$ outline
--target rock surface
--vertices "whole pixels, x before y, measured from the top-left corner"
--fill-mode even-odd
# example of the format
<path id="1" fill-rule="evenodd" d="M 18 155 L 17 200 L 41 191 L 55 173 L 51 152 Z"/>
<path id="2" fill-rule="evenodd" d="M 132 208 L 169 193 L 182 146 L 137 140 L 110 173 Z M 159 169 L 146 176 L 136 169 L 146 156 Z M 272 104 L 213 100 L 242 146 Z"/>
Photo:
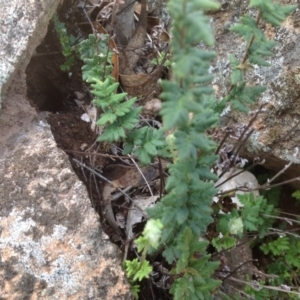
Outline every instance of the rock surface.
<path id="1" fill-rule="evenodd" d="M 32 0 L 28 1 L 24 0 L 17 0 L 7 1 L 1 0 L 0 23 L 0 99 L 0 106 L 1 108 L 2 97 L 10 84 L 12 79 L 19 69 L 26 67 L 37 45 L 39 45 L 46 33 L 49 21 L 55 11 L 60 0 Z"/>
<path id="2" fill-rule="evenodd" d="M 248 144 L 245 154 L 249 157 L 263 157 L 267 155 L 265 167 L 278 172 L 288 161 L 292 160 L 296 163 L 283 174 L 286 180 L 300 175 L 300 156 L 293 158 L 294 148 L 298 146 L 300 140 L 299 127 L 289 135 L 287 135 L 300 119 L 300 106 L 299 102 L 300 92 L 299 68 L 300 64 L 299 48 L 300 42 L 300 7 L 284 22 L 280 28 L 274 28 L 268 25 L 263 27 L 267 37 L 276 41 L 275 54 L 270 60 L 271 67 L 259 67 L 255 65 L 253 70 L 248 73 L 248 83 L 268 86 L 267 90 L 252 109 L 256 109 L 263 103 L 266 109 L 264 113 L 260 115 L 254 125 L 255 131 Z M 228 57 L 229 53 L 233 53 L 237 59 L 243 59 L 246 43 L 234 33 L 229 31 L 230 26 L 238 22 L 243 14 L 248 13 L 252 16 L 256 17 L 256 11 L 248 8 L 248 1 L 233 0 L 233 1 L 221 0 L 222 7 L 220 11 L 212 15 L 216 36 L 216 50 L 218 57 L 211 69 L 215 76 L 214 84 L 218 97 L 224 96 L 230 85 L 228 80 L 231 72 Z M 233 115 L 236 121 L 247 124 L 249 119 L 249 115 Z M 280 4 L 296 4 L 291 0 L 280 0 Z M 300 188 L 299 181 L 295 181 L 294 188 Z M 272 155 L 267 154 L 272 151 Z"/>
<path id="3" fill-rule="evenodd" d="M 79 181 L 72 169 L 67 156 L 57 147 L 49 127 L 42 114 L 38 115 L 26 99 L 25 69 L 31 54 L 46 32 L 47 24 L 58 1 L 25 1 L 2 2 L 4 9 L 0 14 L 0 25 L 7 24 L 1 42 L 1 51 L 11 49 L 12 56 L 8 57 L 6 62 L 1 61 L 1 89 L 6 91 L 3 97 L 3 108 L 0 112 L 0 299 L 131 299 L 131 294 L 121 267 L 120 251 L 109 240 L 100 227 L 99 217 L 92 208 L 85 186 Z M 20 31 L 23 25 L 24 40 L 19 41 L 20 37 L 11 33 Z M 3 11 L 12 13 L 3 20 Z M 43 28 L 34 29 L 37 24 Z M 18 29 L 18 20 L 22 23 Z M 11 86 L 7 89 L 9 81 Z"/>
<path id="4" fill-rule="evenodd" d="M 0 197 L 1 201 L 0 222 L 1 239 L 0 244 L 0 283 L 1 297 L 5 299 L 64 299 L 129 299 L 128 288 L 124 281 L 124 277 L 120 267 L 119 251 L 110 242 L 107 236 L 102 232 L 97 215 L 92 208 L 85 187 L 76 177 L 65 154 L 57 148 L 48 124 L 37 116 L 28 126 L 26 132 L 19 128 L 20 132 L 6 139 L 7 152 L 0 157 Z M 22 107 L 26 112 L 26 103 L 22 103 Z"/>

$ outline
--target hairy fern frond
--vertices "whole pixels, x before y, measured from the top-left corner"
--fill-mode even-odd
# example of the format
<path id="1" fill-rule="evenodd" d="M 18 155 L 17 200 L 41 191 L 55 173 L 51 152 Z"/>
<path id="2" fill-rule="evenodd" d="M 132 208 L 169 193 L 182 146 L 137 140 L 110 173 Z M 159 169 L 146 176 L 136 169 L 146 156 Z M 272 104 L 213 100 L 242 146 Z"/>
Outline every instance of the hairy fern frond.
<path id="1" fill-rule="evenodd" d="M 149 164 L 156 156 L 165 157 L 170 156 L 166 148 L 166 143 L 163 130 L 159 129 L 150 128 L 150 127 L 145 126 L 140 128 L 132 130 L 127 136 L 125 143 L 125 147 L 123 153 L 124 155 L 131 153 L 138 157 L 143 166 Z"/>
<path id="2" fill-rule="evenodd" d="M 173 26 L 172 55 L 174 63 L 173 68 L 173 80 L 162 82 L 163 92 L 161 96 L 164 101 L 161 113 L 163 117 L 164 127 L 175 131 L 172 137 L 172 142 L 174 162 L 169 168 L 170 175 L 167 182 L 166 189 L 168 193 L 154 208 L 149 210 L 150 217 L 161 220 L 164 226 L 161 241 L 166 246 L 163 254 L 169 263 L 176 261 L 176 266 L 172 272 L 181 276 L 174 283 L 171 289 L 175 299 L 211 299 L 211 291 L 220 283 L 210 277 L 218 264 L 209 261 L 209 256 L 204 255 L 198 261 L 193 257 L 196 252 L 204 253 L 205 243 L 198 241 L 200 235 L 205 234 L 207 225 L 212 222 L 211 211 L 211 201 L 215 191 L 211 180 L 216 178 L 210 171 L 209 166 L 201 163 L 213 161 L 213 153 L 216 145 L 206 136 L 206 130 L 218 124 L 218 116 L 214 110 L 215 102 L 212 87 L 207 85 L 211 83 L 212 77 L 208 70 L 215 53 L 198 49 L 193 46 L 201 41 L 209 45 L 213 45 L 214 39 L 208 17 L 204 15 L 202 9 L 215 9 L 219 5 L 213 1 L 179 1 L 171 0 L 168 4 L 170 14 L 173 19 Z M 185 28 L 184 32 L 180 28 Z"/>
<path id="3" fill-rule="evenodd" d="M 273 49 L 277 42 L 267 39 L 264 33 L 258 26 L 262 17 L 267 22 L 275 26 L 279 26 L 281 23 L 296 7 L 295 5 L 282 5 L 274 3 L 272 0 L 252 0 L 249 5 L 258 9 L 258 15 L 257 20 L 245 14 L 240 20 L 240 23 L 231 26 L 230 30 L 236 33 L 245 39 L 246 43 L 246 53 L 242 62 L 239 62 L 231 53 L 229 56 L 232 72 L 230 79 L 232 85 L 228 95 L 224 97 L 216 107 L 220 112 L 224 109 L 227 103 L 230 103 L 235 110 L 247 113 L 249 104 L 253 104 L 260 96 L 264 92 L 266 88 L 261 86 L 252 86 L 246 85 L 244 74 L 255 65 L 262 66 L 269 66 L 270 64 L 266 59 L 273 56 Z"/>
<path id="4" fill-rule="evenodd" d="M 73 47 L 74 44 L 76 39 L 73 35 L 68 35 L 67 30 L 65 24 L 59 21 L 57 14 L 53 14 L 52 20 L 54 24 L 54 28 L 56 32 L 61 46 L 61 50 L 64 57 L 65 57 L 65 62 L 59 68 L 63 71 L 69 71 L 71 68 L 75 63 L 75 55 Z"/>
<path id="5" fill-rule="evenodd" d="M 101 111 L 100 119 L 96 121 L 98 126 L 104 126 L 104 129 L 102 133 L 98 138 L 99 141 L 106 141 L 111 142 L 126 138 L 127 131 L 132 130 L 139 121 L 139 115 L 142 108 L 134 106 L 136 99 L 136 97 L 126 101 L 127 93 L 116 93 L 119 85 L 111 75 L 112 65 L 108 62 L 111 60 L 112 54 L 107 45 L 108 40 L 108 36 L 103 34 L 96 35 L 89 35 L 89 38 L 81 42 L 79 49 L 84 65 L 82 68 L 83 75 L 83 79 L 90 83 L 92 88 L 91 92 L 95 97 L 93 102 Z"/>

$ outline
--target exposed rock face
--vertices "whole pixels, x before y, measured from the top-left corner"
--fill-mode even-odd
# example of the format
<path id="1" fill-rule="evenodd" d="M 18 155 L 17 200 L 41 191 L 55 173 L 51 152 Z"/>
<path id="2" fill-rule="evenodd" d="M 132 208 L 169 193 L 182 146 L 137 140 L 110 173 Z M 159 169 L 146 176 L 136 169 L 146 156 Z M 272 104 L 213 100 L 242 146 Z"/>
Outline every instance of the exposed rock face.
<path id="1" fill-rule="evenodd" d="M 262 67 L 254 66 L 253 70 L 248 73 L 248 82 L 252 84 L 267 85 L 267 90 L 263 95 L 253 110 L 257 109 L 261 104 L 265 104 L 266 111 L 260 115 L 254 126 L 255 130 L 247 147 L 247 154 L 252 157 L 258 156 L 263 157 L 271 150 L 272 156 L 267 157 L 265 166 L 275 171 L 279 170 L 291 159 L 295 160 L 295 164 L 285 173 L 286 179 L 299 176 L 300 172 L 300 155 L 295 159 L 292 157 L 294 150 L 299 144 L 300 139 L 299 130 L 299 126 L 287 139 L 287 134 L 299 120 L 300 114 L 300 91 L 299 68 L 300 64 L 299 47 L 300 43 L 299 8 L 282 24 L 281 28 L 275 28 L 268 25 L 263 27 L 267 37 L 276 41 L 275 54 L 269 61 L 271 65 L 270 67 Z M 230 67 L 228 58 L 228 54 L 231 53 L 241 60 L 244 55 L 246 43 L 242 39 L 234 33 L 229 31 L 230 26 L 238 22 L 240 17 L 247 12 L 252 16 L 256 17 L 256 11 L 248 8 L 248 1 L 243 1 L 237 0 L 233 1 L 221 0 L 222 8 L 219 12 L 212 15 L 214 28 L 216 33 L 216 50 L 218 57 L 214 64 L 212 71 L 215 76 L 214 84 L 218 93 L 218 97 L 225 95 L 229 88 Z M 234 115 L 234 119 L 247 124 L 249 119 L 249 115 Z M 289 0 L 281 0 L 280 3 L 285 4 L 295 4 L 295 1 Z M 296 181 L 294 186 L 300 188 L 299 181 Z"/>
<path id="2" fill-rule="evenodd" d="M 57 7 L 60 0 L 32 0 L 28 1 L 24 0 L 13 0 L 11 1 L 1 1 L 0 22 L 0 29 L 1 33 L 0 38 L 0 108 L 2 100 L 1 99 L 8 87 L 13 77 L 20 68 L 25 68 L 29 61 L 36 46 L 38 46 L 45 35 L 49 21 Z"/>
<path id="3" fill-rule="evenodd" d="M 48 124 L 36 117 L 27 128 L 27 132 L 19 128 L 20 132 L 9 138 L 6 142 L 8 148 L 5 154 L 0 156 L 0 197 L 1 201 L 0 222 L 1 239 L 0 244 L 0 284 L 1 296 L 5 299 L 19 298 L 28 299 L 86 299 L 127 299 L 129 295 L 120 266 L 120 260 L 119 253 L 115 246 L 111 244 L 106 235 L 102 232 L 97 215 L 92 208 L 84 186 L 73 173 L 69 162 L 65 154 L 56 147 Z M 26 110 L 27 103 L 23 103 L 22 107 Z"/>
<path id="4" fill-rule="evenodd" d="M 121 267 L 120 251 L 108 239 L 101 229 L 98 216 L 92 208 L 85 188 L 73 172 L 67 156 L 57 147 L 49 127 L 41 115 L 37 115 L 34 109 L 30 107 L 26 98 L 25 69 L 30 57 L 29 55 L 40 42 L 46 31 L 48 21 L 58 1 L 24 1 L 1 3 L 6 13 L 11 9 L 12 15 L 3 15 L 3 9 L 0 14 L 0 25 L 7 24 L 1 43 L 1 52 L 11 48 L 16 60 L 6 56 L 7 62 L 1 62 L 1 82 L 5 84 L 10 80 L 11 83 L 3 98 L 3 108 L 0 112 L 0 299 L 130 299 L 131 295 Z M 8 38 L 12 32 L 17 32 L 23 26 L 24 39 L 22 43 Z M 23 17 L 25 23 L 18 29 L 18 20 L 22 23 Z M 35 27 L 38 23 L 41 27 L 37 33 Z M 16 39 L 22 38 L 16 35 Z"/>

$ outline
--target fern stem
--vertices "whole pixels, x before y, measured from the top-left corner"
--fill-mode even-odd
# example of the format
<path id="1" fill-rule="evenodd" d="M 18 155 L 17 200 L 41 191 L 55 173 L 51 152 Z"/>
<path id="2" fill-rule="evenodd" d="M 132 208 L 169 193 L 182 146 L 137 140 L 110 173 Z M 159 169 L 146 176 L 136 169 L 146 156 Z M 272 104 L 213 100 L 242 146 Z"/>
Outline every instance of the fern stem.
<path id="1" fill-rule="evenodd" d="M 242 64 L 244 64 L 248 58 L 250 49 L 253 43 L 255 38 L 254 34 L 253 33 L 249 43 L 246 48 L 244 58 L 242 60 Z M 258 14 L 256 20 L 256 24 L 258 25 L 260 21 L 261 17 L 261 12 L 259 9 Z"/>
<path id="2" fill-rule="evenodd" d="M 246 50 L 245 48 L 245 53 L 243 58 L 241 62 L 241 64 L 244 64 L 247 60 L 249 56 L 249 52 L 252 45 L 255 39 L 255 38 L 254 34 L 252 34 L 249 44 L 248 43 Z M 261 17 L 261 12 L 259 9 L 258 14 L 256 20 L 256 24 L 258 25 L 260 21 Z M 228 95 L 231 92 L 234 86 L 232 83 L 227 93 Z"/>

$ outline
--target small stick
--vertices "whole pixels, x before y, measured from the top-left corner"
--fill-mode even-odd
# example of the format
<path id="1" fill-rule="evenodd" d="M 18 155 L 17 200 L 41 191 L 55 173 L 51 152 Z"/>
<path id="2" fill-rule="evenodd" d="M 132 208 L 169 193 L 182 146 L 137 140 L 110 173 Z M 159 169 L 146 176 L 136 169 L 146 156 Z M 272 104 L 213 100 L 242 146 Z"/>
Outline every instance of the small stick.
<path id="1" fill-rule="evenodd" d="M 74 161 L 81 166 L 85 168 L 100 178 L 113 186 L 114 186 L 113 182 L 108 179 L 92 169 L 92 168 L 89 167 L 77 160 L 78 159 L 73 158 L 73 162 Z M 133 203 L 133 199 L 121 189 L 117 187 L 115 188 Z"/>
<path id="2" fill-rule="evenodd" d="M 135 161 L 131 156 L 131 155 L 128 154 L 128 155 L 136 167 L 138 171 L 141 175 L 145 182 L 149 190 L 152 197 L 153 197 L 153 193 L 151 188 L 148 182 L 143 173 L 136 162 Z"/>

